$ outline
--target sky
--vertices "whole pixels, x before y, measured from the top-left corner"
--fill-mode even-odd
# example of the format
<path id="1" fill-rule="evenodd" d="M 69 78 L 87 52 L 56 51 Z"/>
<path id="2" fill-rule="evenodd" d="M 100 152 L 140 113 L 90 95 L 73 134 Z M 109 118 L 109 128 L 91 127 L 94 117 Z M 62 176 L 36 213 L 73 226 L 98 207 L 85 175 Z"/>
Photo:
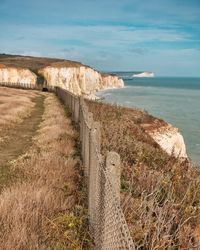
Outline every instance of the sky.
<path id="1" fill-rule="evenodd" d="M 200 76 L 200 0 L 53 0 L 0 0 L 0 53 L 4 53 L 62 58 L 78 61 L 103 71 L 152 71 L 158 76 Z"/>

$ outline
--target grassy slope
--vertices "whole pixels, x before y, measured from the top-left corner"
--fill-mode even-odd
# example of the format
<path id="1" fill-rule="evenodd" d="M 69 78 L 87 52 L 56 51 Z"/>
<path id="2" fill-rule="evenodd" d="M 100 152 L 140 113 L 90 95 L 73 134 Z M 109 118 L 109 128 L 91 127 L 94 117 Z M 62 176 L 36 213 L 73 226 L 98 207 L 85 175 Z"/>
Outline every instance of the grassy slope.
<path id="1" fill-rule="evenodd" d="M 126 218 L 130 226 L 132 236 L 138 249 L 191 249 L 197 246 L 200 242 L 200 170 L 190 165 L 187 161 L 181 162 L 169 156 L 147 135 L 142 127 L 156 119 L 146 113 L 133 109 L 125 108 L 89 101 L 89 108 L 94 114 L 95 120 L 101 121 L 102 127 L 102 152 L 104 153 L 108 150 L 114 150 L 120 154 L 122 162 L 121 199 Z M 159 120 L 155 124 L 163 123 Z"/>
<path id="2" fill-rule="evenodd" d="M 89 66 L 81 64 L 80 62 L 73 61 L 61 59 L 54 58 L 34 57 L 30 56 L 10 55 L 4 54 L 0 54 L 0 67 L 3 66 L 22 68 L 27 68 L 33 72 L 37 75 L 37 81 L 39 84 L 43 84 L 45 82 L 44 78 L 39 72 L 40 69 L 48 66 L 60 68 L 61 67 L 78 67 L 82 66 L 89 67 Z"/>
<path id="3" fill-rule="evenodd" d="M 0 192 L 5 185 L 7 186 L 15 181 L 19 178 L 20 174 L 19 172 L 13 171 L 11 170 L 9 162 L 17 157 L 21 153 L 31 145 L 31 137 L 36 132 L 37 126 L 40 122 L 43 111 L 42 105 L 43 99 L 37 92 L 33 91 L 19 90 L 2 87 L 0 89 L 0 101 L 1 99 L 0 108 Z"/>
<path id="4" fill-rule="evenodd" d="M 37 96 L 36 92 L 17 89 L 13 89 L 4 87 L 0 87 L 0 135 L 2 139 L 2 135 L 1 130 L 5 135 L 5 131 L 19 123 L 22 122 L 25 117 L 30 116 L 30 113 L 33 108 L 35 104 L 33 100 L 33 99 L 37 97 Z"/>
<path id="5" fill-rule="evenodd" d="M 10 55 L 4 54 L 0 54 L 0 64 L 6 65 L 7 66 L 11 66 L 18 67 L 27 68 L 31 70 L 36 73 L 37 73 L 38 69 L 51 65 L 52 66 L 59 67 L 63 66 L 68 67 L 79 67 L 84 64 L 82 64 L 78 62 L 67 60 L 54 58 L 34 57 L 30 56 Z"/>
<path id="6" fill-rule="evenodd" d="M 53 94 L 48 94 L 45 100 L 45 111 L 43 116 L 43 120 L 37 134 L 34 138 L 34 143 L 32 147 L 21 156 L 12 162 L 11 170 L 17 172 L 21 172 L 21 179 L 9 187 L 4 189 L 0 194 L 0 249 L 5 250 L 9 249 L 13 250 L 22 249 L 77 249 L 88 248 L 87 220 L 83 204 L 83 200 L 85 200 L 84 193 L 82 189 L 82 178 L 79 173 L 80 166 L 80 161 L 76 149 L 76 132 L 72 127 L 70 117 L 66 118 L 64 110 L 62 106 Z"/>

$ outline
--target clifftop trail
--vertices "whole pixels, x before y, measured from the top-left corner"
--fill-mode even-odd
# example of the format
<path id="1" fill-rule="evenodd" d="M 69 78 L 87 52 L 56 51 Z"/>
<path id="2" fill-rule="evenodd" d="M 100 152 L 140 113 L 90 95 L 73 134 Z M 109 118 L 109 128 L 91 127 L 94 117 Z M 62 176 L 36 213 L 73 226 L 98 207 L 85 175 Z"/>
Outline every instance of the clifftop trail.
<path id="1" fill-rule="evenodd" d="M 23 120 L 23 122 L 8 130 L 2 135 L 6 139 L 0 142 L 0 189 L 11 181 L 14 176 L 13 172 L 10 168 L 10 161 L 14 160 L 19 157 L 23 153 L 25 153 L 32 143 L 32 139 L 36 133 L 39 125 L 42 120 L 42 116 L 44 111 L 44 101 L 45 97 L 43 95 L 39 95 L 34 99 L 35 105 L 30 115 Z M 1 131 L 1 135 L 2 133 L 4 131 Z"/>

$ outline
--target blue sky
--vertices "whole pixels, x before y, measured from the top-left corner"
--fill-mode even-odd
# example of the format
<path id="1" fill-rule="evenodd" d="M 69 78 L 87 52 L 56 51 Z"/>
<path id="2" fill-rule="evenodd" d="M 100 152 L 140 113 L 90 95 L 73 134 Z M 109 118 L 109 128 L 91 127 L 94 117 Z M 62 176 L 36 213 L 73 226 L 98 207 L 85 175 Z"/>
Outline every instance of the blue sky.
<path id="1" fill-rule="evenodd" d="M 156 75 L 171 76 L 200 76 L 200 0 L 97 0 L 58 0 L 54 1 L 50 0 L 0 0 L 0 53 L 5 53 L 64 58 L 68 59 L 77 60 L 101 70 L 111 71 L 114 70 L 146 70 L 155 72 Z"/>

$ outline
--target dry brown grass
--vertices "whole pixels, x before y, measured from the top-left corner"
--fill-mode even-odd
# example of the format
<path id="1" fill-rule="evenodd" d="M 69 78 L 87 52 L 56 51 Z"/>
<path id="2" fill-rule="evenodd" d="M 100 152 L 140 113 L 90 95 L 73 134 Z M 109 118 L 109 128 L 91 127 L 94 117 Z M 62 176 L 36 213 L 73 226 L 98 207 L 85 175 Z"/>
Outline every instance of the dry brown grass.
<path id="1" fill-rule="evenodd" d="M 66 119 L 64 110 L 59 102 L 54 95 L 48 95 L 45 101 L 45 111 L 38 135 L 34 139 L 34 146 L 23 156 L 13 162 L 12 168 L 21 172 L 23 177 L 19 182 L 9 188 L 5 188 L 0 196 L 0 249 L 5 250 L 32 249 L 83 249 L 87 243 L 88 236 L 86 228 L 87 226 L 87 220 L 81 199 L 84 195 L 80 189 L 81 185 L 81 177 L 79 174 L 80 161 L 75 152 L 76 131 L 72 127 L 70 118 Z"/>
<path id="2" fill-rule="evenodd" d="M 24 90 L 14 89 L 4 87 L 0 87 L 0 132 L 9 128 L 15 126 L 16 123 L 20 123 L 25 117 L 29 116 L 31 111 L 35 104 L 33 100 L 37 95 L 37 93 L 33 91 L 28 91 Z"/>
<path id="3" fill-rule="evenodd" d="M 113 150 L 119 153 L 121 157 L 122 163 L 121 194 L 121 200 L 124 212 L 131 231 L 131 233 L 137 249 L 146 250 L 168 249 L 172 250 L 179 249 L 200 249 L 200 170 L 187 161 L 181 162 L 167 155 L 152 139 L 143 129 L 143 124 L 153 123 L 153 127 L 154 125 L 162 122 L 144 112 L 133 109 L 129 109 L 96 102 L 88 102 L 90 110 L 93 112 L 95 120 L 101 121 L 102 143 L 102 153 Z"/>
<path id="4" fill-rule="evenodd" d="M 54 67 L 79 67 L 84 64 L 82 64 L 78 62 L 68 60 L 53 58 L 38 57 L 26 56 L 12 55 L 0 54 L 0 64 L 7 65 L 5 66 L 28 68 L 34 72 L 37 73 L 38 69 L 45 67 L 50 65 Z"/>

